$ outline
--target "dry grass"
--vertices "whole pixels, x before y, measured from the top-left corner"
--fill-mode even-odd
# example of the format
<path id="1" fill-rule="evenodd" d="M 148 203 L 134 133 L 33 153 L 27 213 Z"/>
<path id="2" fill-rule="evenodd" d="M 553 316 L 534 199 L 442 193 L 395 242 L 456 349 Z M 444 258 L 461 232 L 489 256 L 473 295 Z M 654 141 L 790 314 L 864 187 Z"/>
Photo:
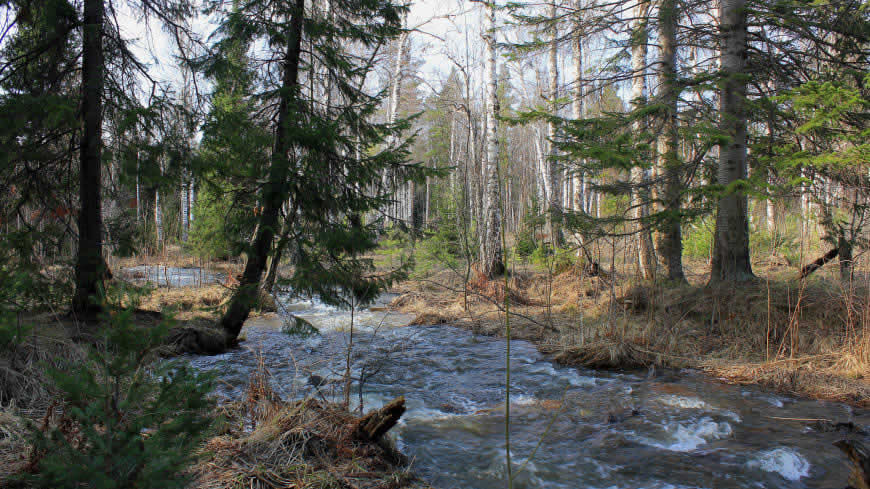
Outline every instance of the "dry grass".
<path id="1" fill-rule="evenodd" d="M 32 326 L 31 333 L 27 335 L 21 343 L 11 345 L 0 353 L 0 406 L 14 402 L 18 408 L 30 411 L 44 410 L 51 402 L 53 395 L 45 372 L 47 368 L 68 369 L 85 361 L 87 355 L 86 351 L 74 338 L 84 339 L 88 336 L 87 331 L 83 326 L 67 319 L 56 318 L 49 314 L 41 314 L 23 318 L 23 322 Z"/>
<path id="2" fill-rule="evenodd" d="M 143 297 L 139 307 L 143 310 L 162 312 L 173 309 L 179 319 L 200 318 L 216 318 L 230 298 L 231 290 L 220 285 L 212 285 L 200 287 L 156 288 L 148 295 Z"/>
<path id="3" fill-rule="evenodd" d="M 735 288 L 707 287 L 703 264 L 692 263 L 687 272 L 693 285 L 669 286 L 643 283 L 610 271 L 604 276 L 592 276 L 579 269 L 570 269 L 554 276 L 527 267 L 514 274 L 523 278 L 511 281 L 510 295 L 523 298 L 511 304 L 513 337 L 533 341 L 563 363 L 606 369 L 657 366 L 701 369 L 732 382 L 758 383 L 782 392 L 846 402 L 865 407 L 870 406 L 870 291 L 866 281 L 846 286 L 822 274 L 804 283 L 795 282 L 791 269 L 769 262 L 755 270 L 772 278 Z M 397 311 L 417 314 L 414 324 L 452 323 L 486 335 L 503 334 L 503 291 L 491 293 L 475 278 L 466 290 L 462 284 L 463 277 L 443 270 L 427 280 L 407 281 L 394 289 L 403 294 L 391 304 Z"/>
<path id="4" fill-rule="evenodd" d="M 18 473 L 26 466 L 28 461 L 29 447 L 26 441 L 27 430 L 25 420 L 18 413 L 11 405 L 4 407 L 0 406 L 0 488 L 12 477 Z"/>
<path id="5" fill-rule="evenodd" d="M 269 387 L 268 374 L 262 364 L 252 375 L 246 401 L 223 407 L 229 419 L 223 434 L 208 441 L 201 451 L 204 457 L 192 470 L 195 480 L 193 487 L 204 489 L 230 489 L 241 488 L 264 489 L 280 488 L 313 489 L 377 488 L 381 489 L 426 488 L 407 468 L 407 462 L 389 442 L 361 442 L 353 437 L 360 419 L 338 405 L 311 399 L 285 403 Z"/>

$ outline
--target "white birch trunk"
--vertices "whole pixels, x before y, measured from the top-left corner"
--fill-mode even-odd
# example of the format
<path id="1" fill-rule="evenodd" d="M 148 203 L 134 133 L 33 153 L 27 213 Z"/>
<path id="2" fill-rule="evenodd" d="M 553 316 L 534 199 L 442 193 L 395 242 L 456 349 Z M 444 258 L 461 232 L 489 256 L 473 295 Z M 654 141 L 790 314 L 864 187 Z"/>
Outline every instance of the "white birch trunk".
<path id="1" fill-rule="evenodd" d="M 189 214 L 188 218 L 191 225 L 193 224 L 195 216 L 194 214 L 195 202 L 195 180 L 192 175 L 188 186 L 189 210 Z"/>
<path id="2" fill-rule="evenodd" d="M 136 212 L 137 222 L 141 222 L 142 218 L 141 207 L 141 191 L 140 186 L 139 163 L 139 153 L 137 150 L 136 157 L 136 183 L 135 187 L 136 197 Z"/>
<path id="3" fill-rule="evenodd" d="M 180 201 L 181 223 L 181 238 L 182 242 L 187 242 L 190 221 L 189 220 L 189 198 L 188 183 L 182 179 L 179 195 Z"/>
<path id="4" fill-rule="evenodd" d="M 389 100 L 388 123 L 392 124 L 396 123 L 403 79 L 403 72 L 406 44 L 408 36 L 408 32 L 403 32 L 399 37 L 397 41 L 397 49 L 393 67 L 391 88 Z M 394 199 L 396 201 L 387 206 L 388 211 L 387 216 L 388 221 L 393 222 L 402 218 L 401 214 L 404 209 L 403 202 L 403 198 L 404 190 L 401 186 L 397 186 L 396 175 L 389 170 L 385 170 L 382 182 L 385 187 L 395 192 Z"/>
<path id="5" fill-rule="evenodd" d="M 550 142 L 548 148 L 547 175 L 551 192 L 549 196 L 547 219 L 550 237 L 554 246 L 558 246 L 561 242 L 561 230 L 558 224 L 558 216 L 561 212 L 562 180 L 561 169 L 554 159 L 556 155 L 555 145 Z M 558 70 L 558 29 L 555 22 L 551 28 L 551 33 L 548 57 L 549 93 L 550 107 L 551 113 L 555 115 L 558 110 L 557 100 L 559 75 Z M 555 139 L 556 128 L 554 122 L 547 122 L 547 136 L 549 140 Z M 555 0 L 551 0 L 549 4 L 549 17 L 554 20 L 557 16 L 557 6 Z"/>
<path id="6" fill-rule="evenodd" d="M 574 91 L 572 103 L 572 117 L 577 120 L 584 118 L 584 106 L 585 88 L 583 80 L 583 44 L 584 40 L 581 26 L 582 20 L 580 20 L 575 27 L 577 33 L 573 43 L 574 71 L 573 77 L 574 87 Z M 585 161 L 579 161 L 580 168 L 575 170 L 572 176 L 573 182 L 573 190 L 570 201 L 572 210 L 576 212 L 584 212 L 585 176 L 583 169 Z M 583 0 L 575 0 L 575 8 L 580 12 L 583 5 Z"/>
<path id="7" fill-rule="evenodd" d="M 158 248 L 159 248 L 163 241 L 162 218 L 162 214 L 160 198 L 160 193 L 159 189 L 155 190 L 154 211 L 154 216 L 156 235 L 156 240 Z"/>
<path id="8" fill-rule="evenodd" d="M 484 163 L 486 174 L 485 188 L 486 196 L 482 222 L 483 230 L 480 242 L 480 272 L 490 278 L 504 272 L 500 205 L 499 196 L 498 147 L 498 118 L 497 81 L 496 20 L 495 5 L 487 1 L 485 10 L 484 35 L 486 46 L 485 66 L 486 96 L 486 147 Z"/>
<path id="9" fill-rule="evenodd" d="M 632 167 L 631 172 L 631 177 L 634 188 L 632 195 L 632 205 L 633 217 L 637 225 L 638 252 L 637 256 L 639 271 L 643 278 L 649 280 L 653 279 L 655 274 L 655 264 L 651 237 L 648 229 L 644 229 L 644 220 L 648 213 L 648 204 L 644 188 L 647 184 L 643 169 L 639 167 Z M 634 15 L 635 19 L 632 29 L 631 62 L 632 66 L 631 103 L 637 108 L 644 103 L 646 87 L 646 62 L 648 37 L 647 24 L 647 18 L 650 6 L 648 0 L 639 0 L 635 8 Z M 636 120 L 633 124 L 633 131 L 638 134 L 642 132 L 643 128 L 640 120 Z"/>

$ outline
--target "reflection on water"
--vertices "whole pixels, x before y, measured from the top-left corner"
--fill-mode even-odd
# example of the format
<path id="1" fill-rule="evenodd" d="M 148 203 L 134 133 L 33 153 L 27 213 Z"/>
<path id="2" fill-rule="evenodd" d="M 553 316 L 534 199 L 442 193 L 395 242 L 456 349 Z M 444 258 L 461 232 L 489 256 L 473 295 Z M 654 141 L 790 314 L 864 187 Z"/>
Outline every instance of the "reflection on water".
<path id="1" fill-rule="evenodd" d="M 512 441 L 514 462 L 520 466 L 544 437 L 536 455 L 516 477 L 515 488 L 844 488 L 848 471 L 847 462 L 831 444 L 841 435 L 813 432 L 800 423 L 780 418 L 822 418 L 869 423 L 867 413 L 854 413 L 848 406 L 777 396 L 755 388 L 724 385 L 692 372 L 672 372 L 650 379 L 646 375 L 597 372 L 554 365 L 526 341 L 512 342 Z M 354 313 L 354 396 L 368 410 L 404 394 L 409 410 L 392 434 L 417 471 L 438 488 L 504 488 L 504 341 L 449 327 L 401 327 L 409 318 L 383 312 L 366 311 Z M 220 396 L 240 398 L 260 354 L 269 370 L 274 389 L 286 398 L 308 395 L 337 396 L 341 389 L 350 316 L 316 302 L 281 297 L 286 308 L 319 326 L 323 334 L 304 339 L 280 333 L 280 321 L 246 326 L 244 347 L 215 357 L 190 357 L 192 365 L 221 372 Z"/>

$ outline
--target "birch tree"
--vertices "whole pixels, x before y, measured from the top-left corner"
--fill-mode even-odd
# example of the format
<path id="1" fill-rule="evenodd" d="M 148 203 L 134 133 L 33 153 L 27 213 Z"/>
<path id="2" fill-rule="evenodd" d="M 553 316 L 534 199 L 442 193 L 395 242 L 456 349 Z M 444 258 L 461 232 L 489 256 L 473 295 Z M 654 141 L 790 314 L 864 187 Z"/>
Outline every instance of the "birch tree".
<path id="1" fill-rule="evenodd" d="M 576 120 L 580 120 L 585 116 L 584 109 L 585 86 L 583 76 L 583 54 L 584 32 L 581 14 L 583 7 L 583 0 L 575 0 L 575 5 L 577 20 L 575 24 L 574 38 L 572 38 L 574 77 L 574 91 L 572 103 L 572 117 Z M 585 176 L 582 161 L 579 168 L 572 173 L 574 191 L 571 196 L 572 210 L 576 212 L 585 212 Z"/>
<path id="2" fill-rule="evenodd" d="M 483 165 L 485 172 L 485 194 L 482 225 L 483 229 L 480 233 L 480 273 L 490 278 L 504 273 L 500 201 L 500 186 L 498 164 L 499 145 L 498 138 L 498 117 L 499 108 L 497 94 L 496 6 L 491 2 L 485 3 L 483 36 L 486 50 L 484 71 L 486 94 L 486 126 L 485 149 Z"/>
<path id="3" fill-rule="evenodd" d="M 654 250 L 650 231 L 646 222 L 649 215 L 649 193 L 647 188 L 649 183 L 643 168 L 635 165 L 631 170 L 631 178 L 633 186 L 631 207 L 637 235 L 637 255 L 639 271 L 643 278 L 649 280 L 654 279 L 656 266 Z M 631 91 L 631 101 L 636 111 L 640 109 L 645 105 L 646 91 L 646 75 L 648 35 L 648 18 L 650 6 L 648 0 L 639 0 L 634 9 L 633 22 L 631 33 L 631 62 L 632 68 Z M 642 121 L 638 118 L 633 122 L 632 129 L 636 134 L 642 133 L 644 129 Z"/>
<path id="4" fill-rule="evenodd" d="M 556 159 L 557 153 L 555 144 L 548 143 L 548 147 L 546 163 L 546 177 L 550 191 L 548 197 L 547 215 L 548 231 L 554 247 L 559 246 L 562 240 L 562 232 L 559 224 L 562 207 L 562 170 Z M 548 48 L 548 95 L 550 112 L 555 115 L 558 111 L 559 76 L 558 63 L 559 34 L 557 18 L 558 10 L 556 1 L 552 0 L 548 5 L 548 13 L 552 23 L 550 27 L 550 40 Z M 547 137 L 550 142 L 556 137 L 556 121 L 550 120 L 547 125 Z"/>

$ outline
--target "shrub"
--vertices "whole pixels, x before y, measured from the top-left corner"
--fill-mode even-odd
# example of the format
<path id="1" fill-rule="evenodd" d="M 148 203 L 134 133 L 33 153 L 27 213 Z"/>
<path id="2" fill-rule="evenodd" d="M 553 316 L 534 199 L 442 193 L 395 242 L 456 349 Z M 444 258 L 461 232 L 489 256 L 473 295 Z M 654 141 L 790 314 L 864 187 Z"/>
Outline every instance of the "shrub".
<path id="1" fill-rule="evenodd" d="M 31 437 L 34 448 L 32 462 L 37 471 L 30 481 L 39 487 L 112 489 L 131 488 L 181 488 L 188 483 L 182 472 L 192 462 L 193 454 L 203 439 L 212 421 L 208 414 L 213 403 L 206 397 L 211 387 L 209 379 L 191 372 L 183 366 L 168 364 L 149 364 L 150 352 L 161 343 L 168 330 L 168 323 L 164 321 L 157 327 L 144 329 L 133 324 L 132 309 L 108 315 L 100 346 L 90 349 L 88 362 L 68 372 L 49 368 L 49 375 L 65 398 L 64 411 L 59 423 L 52 427 L 32 428 Z"/>
<path id="2" fill-rule="evenodd" d="M 459 265 L 459 261 L 458 257 L 462 255 L 459 237 L 454 226 L 444 226 L 437 231 L 420 242 L 417 246 L 415 256 L 416 272 L 425 274 L 429 272 L 437 266 L 443 266 L 452 269 L 456 269 Z"/>
<path id="3" fill-rule="evenodd" d="M 193 254 L 201 257 L 225 259 L 232 256 L 238 256 L 245 248 L 245 241 L 251 234 L 254 228 L 252 216 L 255 211 L 249 208 L 247 203 L 234 192 L 220 190 L 208 185 L 203 185 L 197 196 L 193 211 L 195 217 L 191 227 L 187 247 Z"/>
<path id="4" fill-rule="evenodd" d="M 530 257 L 530 261 L 537 266 L 547 270 L 551 270 L 555 274 L 561 273 L 573 267 L 576 262 L 576 258 L 571 250 L 560 248 L 553 249 L 550 245 L 546 243 L 535 249 Z"/>
<path id="5" fill-rule="evenodd" d="M 684 256 L 701 259 L 707 259 L 711 256 L 715 223 L 715 219 L 711 216 L 707 216 L 690 223 L 685 227 L 683 237 L 683 252 Z"/>
<path id="6" fill-rule="evenodd" d="M 31 328 L 21 323 L 15 312 L 3 311 L 0 314 L 0 352 L 13 348 L 23 342 L 25 337 L 30 333 Z"/>
<path id="7" fill-rule="evenodd" d="M 537 243 L 535 239 L 533 228 L 524 227 L 521 231 L 519 231 L 516 237 L 516 242 L 514 250 L 517 256 L 524 259 L 528 258 L 533 254 L 537 247 Z"/>

